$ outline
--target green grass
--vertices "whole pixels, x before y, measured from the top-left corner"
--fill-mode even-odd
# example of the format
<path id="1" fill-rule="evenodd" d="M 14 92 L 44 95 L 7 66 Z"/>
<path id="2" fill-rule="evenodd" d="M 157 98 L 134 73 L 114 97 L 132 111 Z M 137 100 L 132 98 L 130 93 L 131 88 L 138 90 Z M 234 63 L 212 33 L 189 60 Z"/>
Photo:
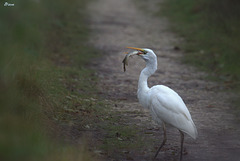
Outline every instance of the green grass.
<path id="1" fill-rule="evenodd" d="M 134 121 L 128 118 L 125 118 L 124 114 L 118 111 L 110 111 L 109 113 L 102 118 L 104 122 L 98 125 L 102 131 L 101 130 L 102 139 L 102 143 L 99 147 L 106 155 L 116 159 L 116 158 L 121 160 L 122 159 L 126 157 L 127 157 L 129 152 L 134 152 L 138 153 L 142 152 L 143 147 L 146 147 L 153 144 L 149 140 L 143 139 L 144 137 L 141 133 L 141 132 L 140 128 L 132 124 L 130 126 L 129 123 L 130 122 Z"/>
<path id="2" fill-rule="evenodd" d="M 8 161 L 21 160 L 25 161 L 30 160 L 76 160 L 80 161 L 91 160 L 95 160 L 93 154 L 89 152 L 89 143 L 92 150 L 97 149 L 101 149 L 110 154 L 115 151 L 120 151 L 137 145 L 136 128 L 130 127 L 125 124 L 116 123 L 122 118 L 118 113 L 115 113 L 110 110 L 108 103 L 97 95 L 98 91 L 97 87 L 95 86 L 97 79 L 93 70 L 89 69 L 87 65 L 89 61 L 99 56 L 95 50 L 87 44 L 90 31 L 85 21 L 87 17 L 85 7 L 88 1 L 84 0 L 79 1 L 75 0 L 70 3 L 66 0 L 52 1 L 43 0 L 39 1 L 27 0 L 23 2 L 15 2 L 15 6 L 11 8 L 1 6 L 0 15 L 0 35 L 5 38 L 1 40 L 0 53 L 0 87 L 1 91 L 0 98 L 0 159 Z M 88 142 L 82 137 L 86 131 L 92 131 L 91 136 L 100 135 L 96 137 L 103 141 L 102 145 L 94 144 Z M 119 137 L 116 137 L 116 133 L 119 133 Z"/>
<path id="3" fill-rule="evenodd" d="M 223 0 L 199 0 L 195 1 L 189 0 L 168 0 L 164 2 L 163 6 L 161 6 L 162 10 L 159 14 L 168 16 L 172 23 L 172 28 L 179 34 L 186 39 L 182 45 L 186 53 L 184 59 L 185 62 L 195 65 L 204 70 L 214 74 L 216 78 L 224 81 L 235 87 L 237 85 L 239 89 L 240 71 L 239 64 L 240 52 L 240 48 L 239 44 L 240 40 L 240 2 L 236 0 L 229 1 Z"/>
<path id="4" fill-rule="evenodd" d="M 124 122 L 127 120 L 122 119 L 119 113 L 112 113 L 111 118 L 105 118 L 106 124 L 104 125 L 103 123 L 102 127 L 107 133 L 104 139 L 103 149 L 110 153 L 110 154 L 114 152 L 128 149 L 135 148 L 139 146 L 138 142 L 137 142 L 139 138 L 137 138 L 137 134 L 138 132 L 137 127 L 126 125 L 128 123 Z"/>
<path id="5" fill-rule="evenodd" d="M 92 58 L 96 57 L 96 52 L 88 47 L 86 43 L 88 39 L 89 31 L 84 19 L 86 0 L 68 2 L 67 0 L 51 1 L 44 0 L 38 1 L 27 0 L 25 1 L 16 1 L 14 7 L 7 7 L 1 6 L 0 13 L 1 22 L 0 27 L 1 42 L 0 51 L 0 87 L 1 91 L 0 98 L 0 160 L 91 160 L 93 159 L 87 151 L 85 146 L 74 145 L 61 141 L 64 135 L 60 129 L 67 123 L 68 127 L 73 118 L 71 116 L 76 113 L 91 115 L 97 107 L 102 106 L 102 102 L 85 99 L 95 97 L 96 88 L 93 85 L 96 79 L 92 70 L 86 68 L 85 64 Z"/>

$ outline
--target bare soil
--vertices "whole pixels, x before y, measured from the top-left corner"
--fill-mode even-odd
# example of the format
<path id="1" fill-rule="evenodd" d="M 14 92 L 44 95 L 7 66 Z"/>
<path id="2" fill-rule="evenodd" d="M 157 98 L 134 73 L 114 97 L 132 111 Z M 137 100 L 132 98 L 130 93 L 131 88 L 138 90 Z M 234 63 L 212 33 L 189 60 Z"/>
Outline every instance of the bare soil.
<path id="1" fill-rule="evenodd" d="M 90 18 L 89 22 L 93 31 L 90 43 L 104 56 L 93 63 L 93 68 L 97 71 L 100 81 L 98 85 L 102 92 L 103 97 L 109 101 L 114 102 L 111 107 L 113 111 L 119 111 L 124 117 L 125 121 L 130 125 L 138 127 L 142 133 L 138 134 L 147 138 L 152 138 L 153 142 L 147 141 L 144 144 L 152 146 L 153 150 L 145 149 L 149 146 L 144 146 L 137 152 L 134 150 L 114 155 L 102 154 L 103 160 L 149 160 L 153 157 L 157 147 L 161 144 L 163 133 L 161 127 L 153 122 L 149 113 L 140 106 L 136 97 L 138 79 L 140 72 L 144 67 L 144 62 L 137 56 L 130 59 L 129 65 L 124 73 L 122 67 L 123 52 L 128 50 L 124 47 L 129 46 L 153 49 L 158 57 L 158 70 L 149 80 L 149 87 L 158 84 L 163 84 L 175 90 L 183 99 L 188 107 L 199 133 L 197 140 L 194 140 L 188 136 L 185 136 L 183 160 L 190 161 L 194 160 L 201 161 L 221 160 L 222 161 L 235 161 L 240 160 L 240 131 L 239 120 L 236 116 L 230 101 L 234 94 L 225 90 L 223 86 L 217 83 L 205 79 L 206 74 L 190 66 L 181 63 L 180 59 L 183 54 L 181 50 L 175 50 L 177 49 L 173 46 L 182 40 L 169 30 L 169 24 L 167 19 L 152 16 L 152 13 L 158 10 L 158 6 L 161 5 L 161 1 L 151 0 L 137 4 L 137 1 L 129 0 L 99 0 L 91 2 L 88 8 Z M 167 127 L 168 142 L 158 156 L 158 160 L 179 160 L 180 136 L 178 132 L 175 128 Z"/>

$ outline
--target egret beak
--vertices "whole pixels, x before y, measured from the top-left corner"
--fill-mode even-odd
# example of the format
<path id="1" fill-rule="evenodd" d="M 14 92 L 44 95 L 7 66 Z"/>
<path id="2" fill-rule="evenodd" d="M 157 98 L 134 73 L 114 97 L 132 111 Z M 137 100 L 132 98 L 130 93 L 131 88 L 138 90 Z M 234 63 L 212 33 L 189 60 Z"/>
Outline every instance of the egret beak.
<path id="1" fill-rule="evenodd" d="M 140 48 L 130 47 L 125 47 L 131 49 L 138 50 L 143 52 L 144 50 Z"/>
<path id="2" fill-rule="evenodd" d="M 125 47 L 127 48 L 137 50 L 142 52 L 137 53 L 139 54 L 136 55 L 140 55 L 144 53 L 144 49 L 133 47 Z"/>

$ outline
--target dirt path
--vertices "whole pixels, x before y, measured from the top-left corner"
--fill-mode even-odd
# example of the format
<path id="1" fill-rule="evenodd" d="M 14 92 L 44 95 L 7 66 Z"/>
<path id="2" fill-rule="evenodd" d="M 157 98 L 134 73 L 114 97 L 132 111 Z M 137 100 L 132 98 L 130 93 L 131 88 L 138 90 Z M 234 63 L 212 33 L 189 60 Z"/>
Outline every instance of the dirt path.
<path id="1" fill-rule="evenodd" d="M 157 84 L 163 84 L 168 86 L 177 91 L 184 100 L 188 107 L 199 132 L 199 138 L 195 141 L 187 136 L 184 143 L 185 151 L 184 160 L 197 160 L 201 161 L 212 160 L 228 160 L 234 161 L 240 159 L 240 128 L 233 110 L 228 101 L 233 95 L 224 91 L 221 86 L 216 83 L 204 80 L 205 74 L 181 63 L 179 59 L 182 55 L 181 51 L 174 50 L 173 44 L 181 41 L 174 34 L 168 31 L 168 23 L 165 19 L 157 18 L 144 13 L 152 13 L 152 10 L 156 9 L 157 0 L 150 0 L 152 5 L 146 5 L 144 9 L 137 8 L 133 0 L 96 0 L 88 7 L 91 14 L 90 24 L 94 32 L 92 36 L 91 43 L 105 55 L 101 60 L 97 61 L 94 65 L 100 78 L 99 87 L 107 99 L 115 102 L 114 110 L 118 110 L 122 112 L 126 119 L 134 119 L 135 121 L 128 123 L 133 125 L 137 123 L 138 127 L 143 129 L 143 133 L 138 135 L 147 135 L 144 130 L 152 130 L 152 135 L 146 136 L 153 138 L 154 142 L 150 143 L 154 147 L 158 147 L 162 139 L 162 131 L 155 123 L 151 122 L 151 118 L 149 114 L 143 111 L 137 101 L 136 96 L 138 77 L 141 71 L 144 67 L 144 62 L 137 57 L 132 58 L 126 72 L 123 72 L 121 62 L 124 56 L 122 53 L 126 51 L 125 46 L 142 47 L 152 48 L 158 56 L 158 70 L 156 74 L 149 79 L 149 86 Z M 167 128 L 168 132 L 168 141 L 163 151 L 159 153 L 158 160 L 178 160 L 179 142 L 180 137 L 177 130 L 173 128 Z M 121 159 L 111 156 L 111 160 L 150 160 L 156 151 L 147 151 L 143 146 L 142 153 L 137 154 L 129 152 L 131 157 L 126 158 L 122 157 Z M 130 111 L 141 111 L 139 115 Z"/>

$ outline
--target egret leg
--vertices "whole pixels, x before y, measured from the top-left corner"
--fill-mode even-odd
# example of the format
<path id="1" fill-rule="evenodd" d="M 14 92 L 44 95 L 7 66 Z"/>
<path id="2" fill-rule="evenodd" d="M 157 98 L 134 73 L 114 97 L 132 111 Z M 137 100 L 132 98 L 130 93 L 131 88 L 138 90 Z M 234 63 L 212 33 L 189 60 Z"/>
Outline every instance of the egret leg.
<path id="1" fill-rule="evenodd" d="M 166 133 L 166 128 L 164 122 L 163 124 L 164 138 L 162 143 L 158 150 L 157 151 L 155 155 L 153 160 L 155 160 L 162 147 L 163 147 L 167 140 Z"/>
<path id="2" fill-rule="evenodd" d="M 183 132 L 179 130 L 179 131 L 181 135 L 181 146 L 180 157 L 180 161 L 182 161 L 182 157 L 183 149 L 184 135 L 184 133 Z"/>

